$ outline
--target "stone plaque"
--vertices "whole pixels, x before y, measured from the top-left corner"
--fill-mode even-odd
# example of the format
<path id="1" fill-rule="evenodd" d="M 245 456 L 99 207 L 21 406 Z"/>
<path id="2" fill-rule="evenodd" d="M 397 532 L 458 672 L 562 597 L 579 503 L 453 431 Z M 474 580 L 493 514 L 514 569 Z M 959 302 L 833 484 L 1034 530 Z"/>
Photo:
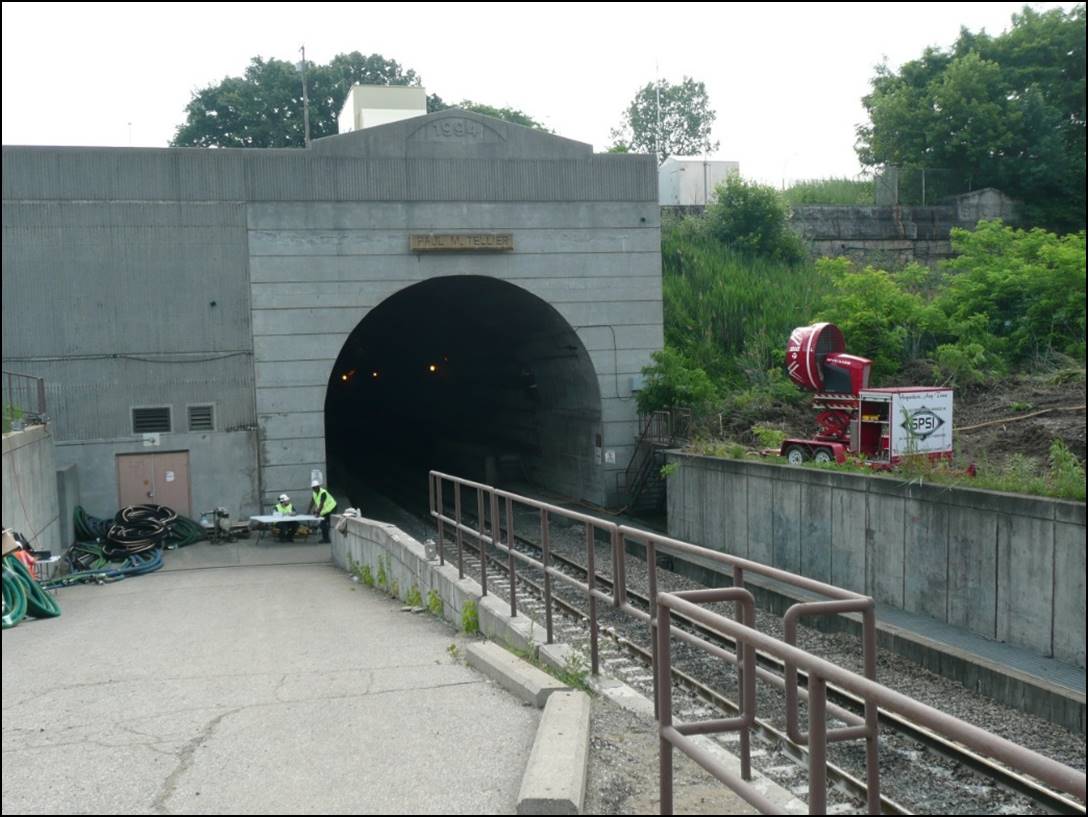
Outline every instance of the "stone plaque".
<path id="1" fill-rule="evenodd" d="M 500 252 L 513 250 L 513 237 L 511 233 L 460 233 L 456 234 L 410 234 L 411 251 L 416 252 Z"/>
<path id="2" fill-rule="evenodd" d="M 493 129 L 474 119 L 454 117 L 446 117 L 430 121 L 414 131 L 409 138 L 415 141 L 421 141 L 459 144 L 503 141 L 503 137 Z"/>

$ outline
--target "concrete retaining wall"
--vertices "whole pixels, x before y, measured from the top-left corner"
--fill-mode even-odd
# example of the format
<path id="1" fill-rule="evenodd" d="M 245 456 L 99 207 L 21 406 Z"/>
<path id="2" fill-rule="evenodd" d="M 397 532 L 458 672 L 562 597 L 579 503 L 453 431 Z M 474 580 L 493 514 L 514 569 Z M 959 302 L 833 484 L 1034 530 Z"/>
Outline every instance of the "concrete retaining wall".
<path id="1" fill-rule="evenodd" d="M 2 503 L 3 526 L 22 533 L 36 550 L 59 550 L 61 543 L 61 526 L 57 497 L 58 482 L 52 433 L 47 426 L 36 426 L 25 430 L 4 434 L 2 454 L 3 468 Z"/>
<path id="2" fill-rule="evenodd" d="M 1000 191 L 988 188 L 945 200 L 938 206 L 915 207 L 905 206 L 860 206 L 810 205 L 791 208 L 790 226 L 809 243 L 812 253 L 817 256 L 845 256 L 862 263 L 882 265 L 902 265 L 912 262 L 933 265 L 954 255 L 949 235 L 954 227 L 973 229 L 982 219 L 998 219 L 1014 224 L 1020 222 L 1020 206 Z"/>
<path id="3" fill-rule="evenodd" d="M 873 596 L 878 602 L 928 616 L 1081 667 L 1085 667 L 1085 504 L 945 486 L 906 485 L 896 478 L 833 473 L 773 464 L 728 460 L 670 452 L 667 459 L 682 466 L 668 480 L 668 534 L 679 539 L 748 558 Z"/>
<path id="4" fill-rule="evenodd" d="M 490 639 L 517 649 L 535 651 L 546 639 L 542 628 L 535 627 L 532 621 L 522 614 L 511 618 L 509 604 L 493 595 L 483 596 L 480 584 L 468 576 L 459 580 L 456 565 L 448 562 L 444 565 L 426 558 L 425 547 L 393 525 L 363 518 L 346 519 L 345 529 L 332 531 L 332 559 L 342 569 L 350 571 L 354 565 L 369 565 L 372 575 L 377 579 L 380 565 L 384 565 L 387 583 L 385 589 L 390 590 L 395 583 L 398 597 L 404 601 L 413 587 L 419 590 L 423 606 L 427 606 L 429 594 L 434 591 L 442 601 L 442 616 L 458 628 L 462 627 L 462 614 L 467 602 L 476 603 L 480 632 Z"/>

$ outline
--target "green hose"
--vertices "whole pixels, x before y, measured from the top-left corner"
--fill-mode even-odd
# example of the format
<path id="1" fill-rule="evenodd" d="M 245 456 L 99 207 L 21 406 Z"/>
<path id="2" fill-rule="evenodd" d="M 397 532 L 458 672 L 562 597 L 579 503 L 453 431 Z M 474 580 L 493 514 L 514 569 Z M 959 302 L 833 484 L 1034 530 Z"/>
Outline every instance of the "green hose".
<path id="1" fill-rule="evenodd" d="M 8 568 L 8 557 L 5 556 L 2 573 L 3 606 L 2 628 L 7 629 L 16 625 L 24 618 L 27 610 L 27 593 L 21 581 L 16 573 Z"/>
<path id="2" fill-rule="evenodd" d="M 5 606 L 7 601 L 7 582 L 9 570 L 12 573 L 15 583 L 23 594 L 25 615 L 37 618 L 58 617 L 61 613 L 60 608 L 52 597 L 43 590 L 27 570 L 25 565 L 18 559 L 10 555 L 4 558 Z M 5 620 L 5 626 L 14 626 L 18 619 L 14 620 L 11 625 L 7 625 Z"/>
<path id="3" fill-rule="evenodd" d="M 170 549 L 185 547 L 207 538 L 207 532 L 199 523 L 187 517 L 178 514 L 176 519 L 169 527 L 164 542 L 165 546 Z"/>

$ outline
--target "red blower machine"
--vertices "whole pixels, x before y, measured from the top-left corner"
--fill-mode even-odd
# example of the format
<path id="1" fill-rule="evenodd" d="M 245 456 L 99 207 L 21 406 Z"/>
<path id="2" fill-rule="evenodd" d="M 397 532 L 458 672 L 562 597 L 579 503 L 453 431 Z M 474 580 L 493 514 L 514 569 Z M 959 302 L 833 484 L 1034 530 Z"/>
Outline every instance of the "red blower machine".
<path id="1" fill-rule="evenodd" d="M 819 462 L 845 462 L 847 452 L 862 456 L 874 467 L 891 467 L 905 457 L 918 454 L 936 458 L 952 458 L 953 398 L 952 389 L 921 387 L 869 389 L 868 382 L 872 360 L 845 353 L 845 341 L 841 330 L 832 323 L 820 323 L 794 329 L 787 345 L 786 365 L 789 377 L 803 389 L 814 392 L 813 405 L 817 412 L 818 431 L 813 439 L 786 439 L 779 452 L 793 465 L 810 459 Z"/>

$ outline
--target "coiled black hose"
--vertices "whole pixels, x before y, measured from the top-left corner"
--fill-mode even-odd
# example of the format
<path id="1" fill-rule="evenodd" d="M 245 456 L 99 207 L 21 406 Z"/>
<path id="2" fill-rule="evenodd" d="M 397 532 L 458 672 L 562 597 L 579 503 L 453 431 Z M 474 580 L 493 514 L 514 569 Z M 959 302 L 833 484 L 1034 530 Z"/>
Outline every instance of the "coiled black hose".
<path id="1" fill-rule="evenodd" d="M 178 514 L 171 507 L 146 504 L 129 506 L 121 509 L 116 515 L 114 521 L 119 524 L 130 525 L 140 525 L 154 523 L 166 527 L 174 523 L 178 518 Z"/>

